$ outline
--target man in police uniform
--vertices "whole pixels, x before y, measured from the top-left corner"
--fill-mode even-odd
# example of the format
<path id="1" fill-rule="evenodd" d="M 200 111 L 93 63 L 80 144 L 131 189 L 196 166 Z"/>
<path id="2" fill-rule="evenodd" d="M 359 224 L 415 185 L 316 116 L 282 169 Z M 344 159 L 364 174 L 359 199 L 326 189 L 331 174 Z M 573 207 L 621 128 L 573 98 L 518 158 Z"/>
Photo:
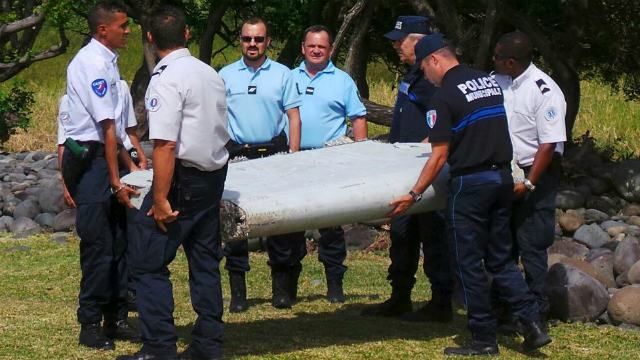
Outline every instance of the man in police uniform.
<path id="1" fill-rule="evenodd" d="M 391 243 L 390 254 L 391 262 L 387 279 L 392 283 L 392 295 L 386 302 L 364 309 L 363 315 L 400 316 L 409 321 L 433 321 L 446 322 L 452 320 L 451 293 L 453 288 L 447 246 L 444 218 L 441 212 L 395 217 L 391 223 Z M 421 38 L 430 33 L 428 19 L 420 16 L 400 16 L 397 20 L 394 30 L 384 35 L 393 42 L 393 46 L 403 63 L 410 67 L 400 84 L 388 142 L 423 142 L 429 135 L 429 129 L 424 121 L 427 105 L 436 88 L 425 80 L 415 57 L 414 46 Z M 424 271 L 429 279 L 432 289 L 432 300 L 425 306 L 412 314 L 411 292 L 415 282 L 415 274 L 418 268 L 421 243 L 423 248 L 424 258 Z"/>
<path id="2" fill-rule="evenodd" d="M 509 222 L 513 193 L 513 181 L 509 166 L 512 154 L 512 149 L 501 89 L 495 80 L 485 73 L 471 69 L 459 64 L 454 51 L 440 34 L 432 34 L 425 37 L 416 44 L 416 56 L 427 79 L 439 88 L 432 98 L 426 117 L 427 124 L 431 127 L 430 138 L 432 153 L 413 188 L 406 194 L 392 201 L 390 216 L 401 214 L 414 203 L 420 200 L 422 194 L 437 176 L 444 165 L 448 161 L 451 176 L 447 214 L 448 225 L 456 272 L 464 294 L 468 317 L 468 324 L 473 341 L 467 345 L 445 349 L 445 355 L 477 355 L 498 354 L 496 335 L 496 320 L 492 313 L 488 280 L 485 271 L 491 275 L 496 286 L 524 327 L 523 350 L 530 351 L 546 345 L 551 341 L 540 321 L 537 304 L 520 273 L 511 255 L 511 243 Z"/>
<path id="3" fill-rule="evenodd" d="M 117 208 L 123 205 L 130 207 L 129 196 L 135 191 L 121 184 L 118 171 L 116 108 L 118 98 L 117 83 L 120 79 L 115 50 L 125 47 L 130 28 L 125 8 L 120 2 L 109 1 L 96 4 L 89 13 L 88 22 L 92 35 L 91 41 L 79 51 L 68 66 L 67 75 L 68 116 L 65 120 L 64 135 L 65 139 L 61 163 L 62 174 L 69 197 L 77 207 L 76 228 L 80 239 L 80 261 L 82 273 L 79 296 L 78 321 L 82 324 L 78 343 L 92 348 L 105 349 L 114 349 L 113 338 L 135 340 L 137 334 L 128 326 L 126 304 L 127 272 L 124 257 L 127 242 L 117 228 L 117 217 L 124 212 Z"/>
<path id="4" fill-rule="evenodd" d="M 265 55 L 270 42 L 267 24 L 262 18 L 252 18 L 244 21 L 240 35 L 242 55 L 241 59 L 221 69 L 220 74 L 225 81 L 228 108 L 229 132 L 231 140 L 227 146 L 231 153 L 231 157 L 240 156 L 251 158 L 266 156 L 279 152 L 294 152 L 299 150 L 300 140 L 300 117 L 298 108 L 301 103 L 293 82 L 290 70 L 285 66 L 270 59 Z M 266 242 L 272 274 L 272 305 L 277 308 L 290 308 L 297 297 L 297 283 L 301 268 L 301 260 L 306 254 L 306 244 L 303 232 L 269 237 Z M 248 244 L 245 240 L 225 243 L 224 253 L 226 257 L 225 267 L 229 272 L 231 295 L 230 312 L 238 312 L 247 311 L 245 272 L 249 271 Z M 289 120 L 288 145 L 285 131 L 286 121 L 285 112 Z"/>
<path id="5" fill-rule="evenodd" d="M 332 51 L 332 37 L 328 29 L 321 25 L 315 25 L 306 29 L 303 35 L 302 52 L 304 60 L 292 73 L 297 92 L 301 98 L 300 114 L 302 121 L 301 150 L 322 148 L 326 143 L 346 135 L 347 128 L 346 117 L 351 121 L 355 141 L 367 140 L 366 109 L 360 100 L 355 83 L 349 75 L 334 66 L 330 59 Z M 347 267 L 343 264 L 346 257 L 346 247 L 343 229 L 339 227 L 319 229 L 321 235 L 318 245 L 318 258 L 324 265 L 327 284 L 327 299 L 333 303 L 341 303 L 345 301 L 342 283 Z"/>
<path id="6" fill-rule="evenodd" d="M 132 226 L 136 234 L 132 250 L 133 268 L 137 275 L 137 301 L 143 344 L 139 353 L 119 358 L 130 360 L 175 359 L 177 337 L 173 320 L 173 298 L 168 266 L 175 257 L 178 247 L 182 244 L 189 266 L 189 281 L 192 305 L 198 316 L 192 331 L 192 342 L 182 358 L 195 359 L 217 359 L 222 357 L 223 309 L 219 265 L 222 255 L 219 218 L 221 198 L 226 177 L 228 154 L 224 146 L 228 139 L 226 117 L 226 103 L 223 80 L 212 68 L 193 57 L 185 46 L 189 35 L 183 12 L 177 8 L 167 6 L 158 8 L 150 17 L 147 38 L 155 47 L 160 60 L 154 69 L 145 98 L 149 119 L 149 137 L 154 140 L 154 175 L 152 189 L 145 198 Z"/>
<path id="7" fill-rule="evenodd" d="M 561 89 L 549 76 L 537 68 L 532 62 L 533 47 L 528 37 L 523 32 L 512 32 L 502 36 L 495 47 L 493 59 L 497 74 L 495 77 L 503 90 L 515 160 L 524 171 L 526 177 L 523 182 L 515 183 L 514 190 L 515 202 L 512 211 L 512 229 L 514 240 L 514 253 L 521 258 L 529 287 L 535 296 L 544 319 L 550 307 L 544 291 L 547 269 L 547 248 L 554 242 L 555 218 L 555 203 L 560 173 L 560 158 L 566 138 L 565 118 L 566 110 L 566 103 Z"/>

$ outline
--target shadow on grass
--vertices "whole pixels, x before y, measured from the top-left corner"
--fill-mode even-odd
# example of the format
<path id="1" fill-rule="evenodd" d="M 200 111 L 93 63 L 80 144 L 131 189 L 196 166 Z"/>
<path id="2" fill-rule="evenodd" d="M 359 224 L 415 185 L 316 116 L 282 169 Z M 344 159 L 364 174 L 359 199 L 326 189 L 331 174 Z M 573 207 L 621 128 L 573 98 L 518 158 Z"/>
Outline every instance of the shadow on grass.
<path id="1" fill-rule="evenodd" d="M 464 330 L 464 317 L 456 315 L 453 322 L 448 324 L 428 323 L 415 323 L 389 318 L 360 316 L 363 304 L 346 304 L 334 311 L 315 313 L 296 312 L 296 308 L 281 311 L 286 318 L 271 318 L 245 322 L 225 323 L 224 350 L 226 356 L 230 356 L 280 354 L 307 349 L 322 348 L 329 346 L 345 346 L 391 340 L 426 340 L 451 336 Z M 177 328 L 180 340 L 189 343 L 193 323 Z"/>

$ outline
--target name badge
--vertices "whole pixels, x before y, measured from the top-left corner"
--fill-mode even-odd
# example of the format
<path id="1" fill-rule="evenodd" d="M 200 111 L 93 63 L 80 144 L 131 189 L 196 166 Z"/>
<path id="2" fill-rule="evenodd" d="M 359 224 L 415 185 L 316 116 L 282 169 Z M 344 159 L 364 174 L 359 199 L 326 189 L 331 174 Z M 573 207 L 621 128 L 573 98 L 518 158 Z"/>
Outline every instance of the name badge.
<path id="1" fill-rule="evenodd" d="M 248 93 L 249 95 L 253 95 L 257 94 L 257 86 L 251 85 L 249 85 L 248 88 Z"/>
<path id="2" fill-rule="evenodd" d="M 310 86 L 306 88 L 306 95 L 313 95 L 314 93 L 314 89 L 315 91 L 314 87 L 310 87 Z"/>
<path id="3" fill-rule="evenodd" d="M 404 81 L 402 81 L 399 85 L 399 91 L 404 94 L 407 95 L 408 95 L 409 90 L 410 86 L 410 84 Z"/>

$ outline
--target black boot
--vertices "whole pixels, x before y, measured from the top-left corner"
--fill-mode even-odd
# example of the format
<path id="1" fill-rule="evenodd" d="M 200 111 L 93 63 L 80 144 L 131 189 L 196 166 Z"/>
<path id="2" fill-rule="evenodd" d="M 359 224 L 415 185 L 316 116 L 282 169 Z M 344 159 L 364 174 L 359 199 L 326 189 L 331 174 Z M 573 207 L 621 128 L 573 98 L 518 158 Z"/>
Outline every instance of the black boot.
<path id="1" fill-rule="evenodd" d="M 343 286 L 342 279 L 327 279 L 327 298 L 330 303 L 345 303 L 345 296 L 343 290 Z"/>
<path id="2" fill-rule="evenodd" d="M 179 360 L 215 360 L 222 359 L 222 357 L 216 356 L 205 356 L 200 353 L 194 349 L 190 344 L 178 357 Z"/>
<path id="3" fill-rule="evenodd" d="M 395 288 L 393 288 L 391 297 L 383 303 L 372 305 L 364 309 L 360 315 L 367 316 L 397 317 L 410 312 L 412 311 L 412 304 L 410 296 L 410 288 L 408 291 Z"/>
<path id="4" fill-rule="evenodd" d="M 116 360 L 178 360 L 178 357 L 174 355 L 164 355 L 148 353 L 143 350 L 136 353 L 128 355 L 123 355 L 116 357 Z"/>
<path id="5" fill-rule="evenodd" d="M 130 312 L 137 312 L 137 301 L 136 294 L 133 290 L 128 290 L 127 293 L 127 310 Z"/>
<path id="6" fill-rule="evenodd" d="M 453 312 L 451 302 L 451 300 L 447 301 L 446 300 L 438 301 L 433 299 L 415 312 L 407 313 L 401 316 L 401 319 L 413 322 L 434 322 L 447 323 L 452 321 L 453 317 Z"/>
<path id="7" fill-rule="evenodd" d="M 292 303 L 298 302 L 297 301 L 298 283 L 300 274 L 302 269 L 302 265 L 300 263 L 298 266 L 294 266 L 289 272 L 289 296 Z"/>
<path id="8" fill-rule="evenodd" d="M 548 334 L 546 329 L 544 325 L 539 321 L 521 321 L 522 330 L 524 339 L 522 346 L 524 351 L 528 351 L 527 352 L 535 350 L 548 344 L 552 341 Z"/>
<path id="9" fill-rule="evenodd" d="M 245 312 L 248 308 L 245 274 L 244 272 L 233 272 L 229 271 L 229 279 L 231 294 L 231 299 L 229 309 L 230 312 L 234 313 Z"/>
<path id="10" fill-rule="evenodd" d="M 488 343 L 473 341 L 469 344 L 458 347 L 447 347 L 444 351 L 444 355 L 469 356 L 476 356 L 497 355 L 499 354 L 499 350 L 496 343 Z"/>
<path id="11" fill-rule="evenodd" d="M 129 324 L 126 320 L 110 321 L 105 320 L 103 326 L 103 331 L 105 336 L 111 339 L 123 340 L 133 342 L 139 342 L 141 341 L 139 332 L 135 329 L 129 325 Z"/>
<path id="12" fill-rule="evenodd" d="M 291 299 L 289 295 L 290 289 L 290 277 L 288 271 L 277 271 L 272 269 L 271 276 L 272 274 L 272 306 L 279 309 L 287 309 L 292 307 Z"/>
<path id="13" fill-rule="evenodd" d="M 79 344 L 90 348 L 102 350 L 114 350 L 115 348 L 113 341 L 105 336 L 102 330 L 102 327 L 100 323 L 94 323 L 90 324 L 81 324 L 81 330 L 79 336 Z"/>

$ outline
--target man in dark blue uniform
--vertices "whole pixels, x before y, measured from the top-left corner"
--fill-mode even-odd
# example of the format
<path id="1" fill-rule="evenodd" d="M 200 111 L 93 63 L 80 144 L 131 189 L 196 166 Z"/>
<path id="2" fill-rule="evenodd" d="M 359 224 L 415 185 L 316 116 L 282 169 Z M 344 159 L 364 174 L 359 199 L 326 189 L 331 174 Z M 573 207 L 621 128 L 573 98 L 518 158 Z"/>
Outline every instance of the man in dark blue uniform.
<path id="1" fill-rule="evenodd" d="M 387 279 L 392 283 L 392 296 L 383 303 L 369 307 L 363 311 L 363 315 L 390 316 L 403 316 L 406 320 L 421 321 L 435 321 L 446 322 L 452 319 L 451 297 L 452 285 L 452 277 L 449 264 L 444 218 L 440 211 L 431 213 L 395 217 L 391 223 L 391 244 L 390 253 L 391 263 Z M 429 135 L 429 130 L 424 120 L 427 105 L 436 88 L 425 80 L 415 57 L 414 47 L 416 43 L 430 31 L 427 18 L 418 16 L 401 16 L 397 20 L 394 30 L 384 36 L 393 41 L 393 45 L 403 63 L 410 67 L 400 84 L 388 142 L 423 142 Z M 415 274 L 418 268 L 421 243 L 424 255 L 424 271 L 431 283 L 432 299 L 426 306 L 412 313 L 411 293 L 415 282 Z"/>
<path id="2" fill-rule="evenodd" d="M 432 152 L 417 181 L 409 193 L 391 202 L 392 210 L 390 216 L 401 214 L 415 202 L 420 201 L 421 195 L 434 180 L 444 165 L 448 161 L 451 177 L 447 213 L 447 220 L 456 272 L 463 291 L 468 317 L 468 324 L 473 340 L 469 345 L 444 349 L 445 355 L 498 355 L 496 332 L 497 322 L 492 312 L 487 272 L 491 275 L 503 298 L 508 301 L 514 313 L 521 321 L 524 327 L 523 350 L 530 351 L 546 345 L 551 341 L 540 321 L 537 303 L 527 286 L 511 255 L 512 247 L 509 226 L 513 192 L 513 182 L 510 169 L 512 151 L 502 93 L 498 83 L 486 73 L 460 65 L 453 50 L 441 34 L 432 34 L 421 39 L 416 45 L 416 57 L 427 79 L 440 88 L 432 98 L 425 120 L 431 129 L 430 136 Z"/>

